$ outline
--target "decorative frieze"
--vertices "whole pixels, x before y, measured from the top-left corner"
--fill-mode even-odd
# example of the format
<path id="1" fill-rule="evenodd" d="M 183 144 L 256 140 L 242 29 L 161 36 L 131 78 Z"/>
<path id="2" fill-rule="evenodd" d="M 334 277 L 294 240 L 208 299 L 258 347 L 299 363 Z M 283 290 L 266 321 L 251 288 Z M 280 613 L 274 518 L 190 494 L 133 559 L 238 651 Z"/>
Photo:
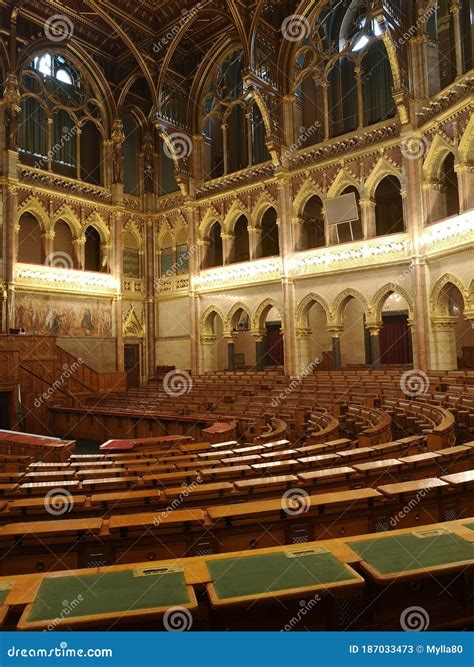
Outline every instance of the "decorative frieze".
<path id="1" fill-rule="evenodd" d="M 77 293 L 100 295 L 113 295 L 119 292 L 119 282 L 117 278 L 109 274 L 74 270 L 45 266 L 17 263 L 15 267 L 14 282 L 16 287 L 26 287 L 30 290 Z"/>

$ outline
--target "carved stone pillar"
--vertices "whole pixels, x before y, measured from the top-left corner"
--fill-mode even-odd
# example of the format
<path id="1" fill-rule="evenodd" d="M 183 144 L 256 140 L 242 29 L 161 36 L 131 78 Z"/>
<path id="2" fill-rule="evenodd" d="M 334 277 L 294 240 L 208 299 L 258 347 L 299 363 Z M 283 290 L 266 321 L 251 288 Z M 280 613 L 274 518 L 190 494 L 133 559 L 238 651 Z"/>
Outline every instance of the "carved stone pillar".
<path id="1" fill-rule="evenodd" d="M 200 259 L 200 266 L 201 270 L 206 269 L 208 265 L 209 255 L 208 256 L 210 246 L 210 242 L 206 240 L 199 240 L 197 242 L 200 252 L 199 251 Z"/>
<path id="2" fill-rule="evenodd" d="M 43 246 L 43 250 L 45 261 L 45 265 L 55 266 L 54 257 L 53 258 L 54 250 L 54 245 L 55 231 L 49 230 L 41 236 Z"/>
<path id="3" fill-rule="evenodd" d="M 154 229 L 152 220 L 146 220 L 146 270 L 145 274 L 146 288 L 147 338 L 146 342 L 147 346 L 148 368 L 148 379 L 155 377 L 156 361 L 156 350 L 155 341 L 156 337 L 155 330 L 155 310 L 154 287 L 155 265 Z"/>
<path id="4" fill-rule="evenodd" d="M 292 236 L 294 243 L 294 251 L 297 252 L 306 249 L 305 244 L 304 231 L 305 233 L 304 224 L 304 218 L 295 215 L 292 219 Z"/>
<path id="5" fill-rule="evenodd" d="M 252 337 L 255 342 L 255 356 L 256 360 L 255 369 L 258 373 L 264 370 L 264 360 L 265 362 L 264 353 L 263 341 L 264 333 L 260 331 L 258 332 L 252 332 Z"/>
<path id="6" fill-rule="evenodd" d="M 458 318 L 454 316 L 440 317 L 432 318 L 432 329 L 435 346 L 435 350 L 437 370 L 453 370 L 457 369 L 457 359 L 456 336 L 455 332 Z"/>
<path id="7" fill-rule="evenodd" d="M 117 371 L 123 373 L 125 366 L 124 354 L 123 307 L 123 292 L 124 288 L 123 283 L 123 223 L 121 214 L 115 214 L 113 217 L 113 234 L 115 245 L 115 250 L 112 268 L 119 284 L 118 293 L 114 301 L 116 330 L 116 349 Z"/>
<path id="8" fill-rule="evenodd" d="M 73 244 L 75 255 L 75 264 L 78 269 L 84 270 L 85 266 L 85 238 L 78 238 L 73 240 Z"/>
<path id="9" fill-rule="evenodd" d="M 454 43 L 455 47 L 456 67 L 456 73 L 459 78 L 463 73 L 462 33 L 461 29 L 460 6 L 459 0 L 451 0 L 449 10 L 453 18 Z M 472 4 L 471 6 L 471 12 L 472 10 Z"/>
<path id="10" fill-rule="evenodd" d="M 427 215 L 427 222 L 432 223 L 442 219 L 444 216 L 444 200 L 445 194 L 444 189 L 441 183 L 432 181 L 423 183 L 423 189 L 426 213 Z"/>
<path id="11" fill-rule="evenodd" d="M 216 337 L 213 335 L 201 335 L 201 363 L 202 373 L 207 373 L 217 371 Z"/>
<path id="12" fill-rule="evenodd" d="M 234 254 L 234 242 L 235 238 L 234 234 L 221 233 L 223 249 L 223 265 L 231 264 Z"/>
<path id="13" fill-rule="evenodd" d="M 356 78 L 357 100 L 358 114 L 358 129 L 362 129 L 364 126 L 364 106 L 363 101 L 362 78 L 362 67 L 358 64 L 354 69 L 355 74 Z"/>
<path id="14" fill-rule="evenodd" d="M 252 226 L 248 226 L 249 240 L 249 255 L 250 261 L 252 261 L 260 257 L 261 257 L 261 243 L 262 235 L 261 228 Z"/>
<path id="15" fill-rule="evenodd" d="M 369 330 L 370 336 L 371 367 L 375 370 L 379 370 L 381 366 L 380 351 L 380 324 L 371 324 L 367 323 L 365 327 Z"/>
<path id="16" fill-rule="evenodd" d="M 301 376 L 306 371 L 314 360 L 311 357 L 311 330 L 308 328 L 296 328 L 296 352 L 295 369 L 298 376 Z"/>
<path id="17" fill-rule="evenodd" d="M 341 354 L 340 337 L 343 331 L 343 326 L 333 326 L 326 329 L 331 333 L 332 347 L 332 366 L 333 370 L 340 370 L 342 365 L 341 360 Z"/>
<path id="18" fill-rule="evenodd" d="M 276 222 L 279 226 L 280 252 L 281 256 L 282 274 L 283 302 L 284 306 L 283 325 L 284 359 L 285 375 L 295 377 L 295 352 L 296 334 L 294 285 L 289 273 L 288 261 L 292 252 L 292 234 L 291 209 L 292 201 L 289 181 L 283 177 L 278 180 L 278 192 L 279 218 Z"/>
<path id="19" fill-rule="evenodd" d="M 230 333 L 223 335 L 227 342 L 227 360 L 228 358 L 227 365 L 228 369 L 231 373 L 235 371 L 235 337 Z"/>
<path id="20" fill-rule="evenodd" d="M 461 213 L 471 209 L 474 207 L 474 165 L 463 164 L 459 164 L 456 170 L 458 178 L 460 209 Z"/>
<path id="21" fill-rule="evenodd" d="M 228 127 L 225 123 L 221 127 L 221 128 L 223 135 L 223 150 L 224 174 L 225 176 L 228 172 Z"/>
<path id="22" fill-rule="evenodd" d="M 193 140 L 193 155 L 192 159 L 194 180 L 198 184 L 202 182 L 203 178 L 203 148 L 204 138 L 202 134 L 193 135 L 192 142 Z"/>
<path id="23" fill-rule="evenodd" d="M 365 198 L 361 198 L 360 202 L 361 212 L 361 219 L 363 238 L 366 239 L 375 238 L 376 234 L 376 205 L 375 201 L 367 197 Z"/>
<path id="24" fill-rule="evenodd" d="M 7 194 L 6 219 L 6 251 L 4 260 L 5 262 L 5 275 L 7 286 L 6 328 L 7 334 L 15 325 L 15 297 L 14 276 L 15 264 L 17 260 L 18 250 L 18 235 L 19 231 L 18 214 L 18 191 L 16 186 L 9 185 L 6 190 Z"/>

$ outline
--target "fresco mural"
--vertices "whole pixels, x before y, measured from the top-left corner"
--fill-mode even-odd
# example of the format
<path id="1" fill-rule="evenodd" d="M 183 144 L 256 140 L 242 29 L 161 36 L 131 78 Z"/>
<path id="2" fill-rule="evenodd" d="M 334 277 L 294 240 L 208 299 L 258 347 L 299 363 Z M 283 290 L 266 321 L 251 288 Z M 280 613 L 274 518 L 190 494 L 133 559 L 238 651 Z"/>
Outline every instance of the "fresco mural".
<path id="1" fill-rule="evenodd" d="M 35 295 L 24 293 L 16 293 L 16 327 L 24 328 L 26 335 L 77 336 L 89 336 L 108 337 L 113 335 L 112 320 L 112 301 L 104 299 L 79 299 L 69 298 L 53 295 Z"/>

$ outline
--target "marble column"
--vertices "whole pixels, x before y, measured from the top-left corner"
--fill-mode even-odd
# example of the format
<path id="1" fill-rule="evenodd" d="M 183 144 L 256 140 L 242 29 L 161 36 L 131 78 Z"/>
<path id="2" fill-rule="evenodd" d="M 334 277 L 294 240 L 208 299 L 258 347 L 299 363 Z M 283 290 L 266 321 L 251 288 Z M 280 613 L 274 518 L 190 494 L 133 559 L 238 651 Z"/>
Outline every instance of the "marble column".
<path id="1" fill-rule="evenodd" d="M 460 213 L 470 210 L 474 207 L 474 165 L 463 164 L 459 164 L 456 170 L 458 180 L 460 207 Z"/>
<path id="2" fill-rule="evenodd" d="M 375 201 L 369 198 L 361 198 L 360 202 L 361 212 L 361 221 L 363 237 L 365 239 L 376 238 L 376 205 Z"/>
<path id="3" fill-rule="evenodd" d="M 369 331 L 370 335 L 371 364 L 371 368 L 378 371 L 381 367 L 380 350 L 380 327 L 368 325 L 367 327 Z"/>

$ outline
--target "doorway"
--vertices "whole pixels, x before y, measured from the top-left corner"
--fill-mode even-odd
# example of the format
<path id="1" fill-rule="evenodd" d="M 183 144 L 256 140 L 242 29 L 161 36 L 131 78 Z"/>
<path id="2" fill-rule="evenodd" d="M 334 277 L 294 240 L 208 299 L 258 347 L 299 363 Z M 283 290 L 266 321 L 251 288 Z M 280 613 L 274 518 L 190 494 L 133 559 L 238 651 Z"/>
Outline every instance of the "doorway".
<path id="1" fill-rule="evenodd" d="M 382 316 L 383 321 L 383 325 L 380 332 L 380 343 L 381 363 L 386 364 L 407 365 L 411 364 L 413 360 L 410 329 L 408 323 L 408 316 L 405 314 L 395 314 L 385 315 Z"/>
<path id="2" fill-rule="evenodd" d="M 3 429 L 10 430 L 12 425 L 12 392 L 0 392 L 0 428 Z"/>
<path id="3" fill-rule="evenodd" d="M 284 362 L 284 352 L 283 335 L 281 331 L 281 322 L 266 325 L 266 335 L 264 339 L 265 351 L 265 366 L 283 366 Z"/>
<path id="4" fill-rule="evenodd" d="M 127 388 L 140 387 L 140 348 L 139 344 L 126 344 L 124 347 L 124 368 L 127 375 Z"/>

